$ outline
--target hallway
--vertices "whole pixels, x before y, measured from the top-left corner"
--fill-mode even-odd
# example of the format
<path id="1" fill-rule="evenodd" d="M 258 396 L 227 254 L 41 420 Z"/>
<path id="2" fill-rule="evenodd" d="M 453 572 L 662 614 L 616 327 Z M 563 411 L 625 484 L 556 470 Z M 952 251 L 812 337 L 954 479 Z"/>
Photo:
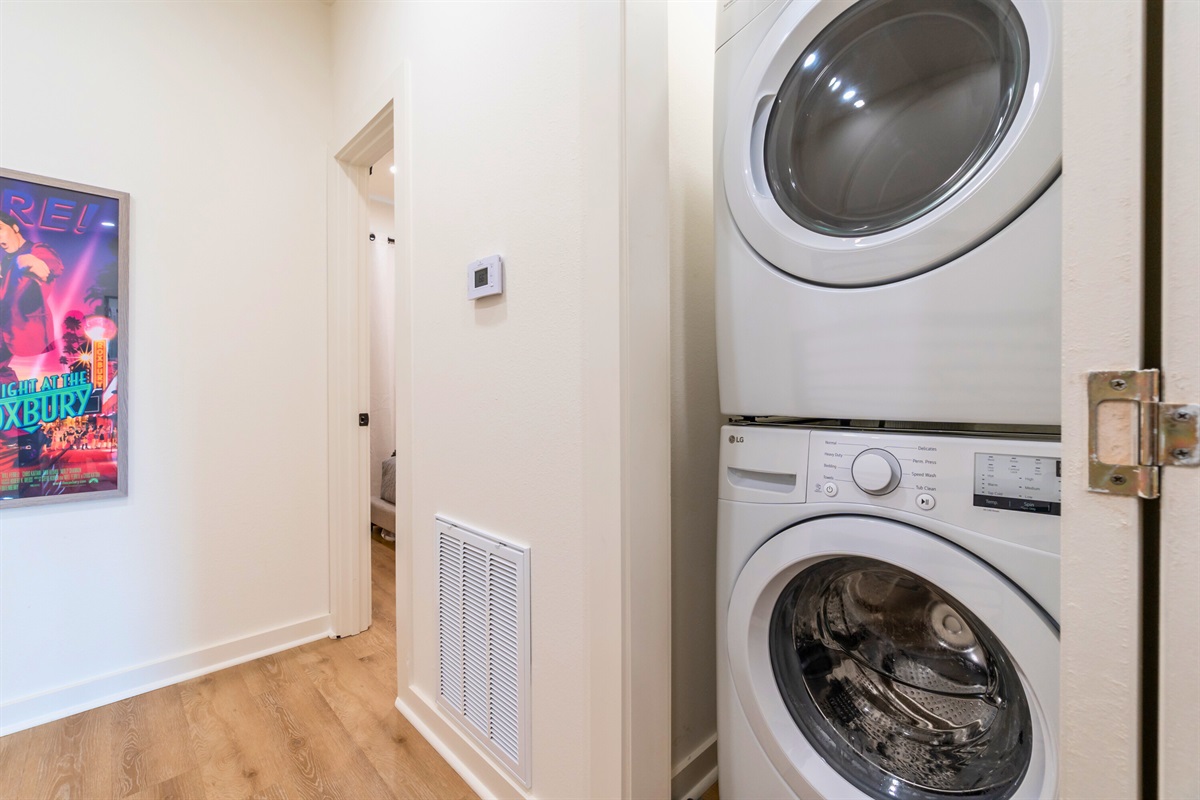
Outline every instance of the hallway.
<path id="1" fill-rule="evenodd" d="M 342 640 L 326 639 L 0 738 L 0 796 L 8 800 L 51 798 L 127 798 L 139 800 L 243 798 L 266 800 L 307 797 L 361 799 L 413 798 L 472 799 L 475 795 L 395 708 L 395 555 L 393 546 L 372 539 L 373 625 L 367 632 Z"/>

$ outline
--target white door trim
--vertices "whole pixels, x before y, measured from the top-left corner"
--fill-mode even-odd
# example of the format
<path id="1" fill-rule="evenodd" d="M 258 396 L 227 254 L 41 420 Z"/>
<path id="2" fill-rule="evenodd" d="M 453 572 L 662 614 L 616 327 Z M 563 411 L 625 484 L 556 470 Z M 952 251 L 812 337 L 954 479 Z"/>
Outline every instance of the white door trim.
<path id="1" fill-rule="evenodd" d="M 1145 4 L 1140 2 L 1107 3 L 1101 14 L 1093 3 L 1077 1 L 1063 5 L 1063 175 L 1063 390 L 1061 752 L 1061 798 L 1140 797 L 1142 770 L 1142 519 L 1139 499 L 1088 492 L 1088 371 L 1140 369 L 1143 355 L 1144 212 Z"/>
<path id="2" fill-rule="evenodd" d="M 621 374 L 622 479 L 624 502 L 622 526 L 625 674 L 623 746 L 625 750 L 623 797 L 669 797 L 671 784 L 671 649 L 672 593 L 671 503 L 670 216 L 667 35 L 667 3 L 624 2 L 623 7 L 623 46 L 621 247 Z"/>
<path id="3" fill-rule="evenodd" d="M 367 191 L 368 168 L 393 147 L 393 102 L 389 102 L 330 159 L 328 195 L 328 437 L 331 637 L 354 635 L 367 629 L 371 621 L 371 599 L 369 518 L 369 428 L 358 425 L 358 414 L 369 409 L 369 333 L 367 247 L 368 224 Z"/>
<path id="4" fill-rule="evenodd" d="M 1162 344 L 1162 399 L 1170 403 L 1200 403 L 1200 188 L 1200 59 L 1200 4 L 1186 0 L 1168 0 L 1163 3 L 1163 95 Z M 1200 515 L 1200 469 L 1173 467 L 1162 471 L 1160 509 L 1160 568 L 1158 784 L 1159 798 L 1200 797 L 1200 727 L 1196 722 L 1200 709 L 1200 684 L 1195 671 L 1200 655 L 1200 544 L 1195 524 Z"/>
<path id="5" fill-rule="evenodd" d="M 599 797 L 670 797 L 671 770 L 670 258 L 666 3 L 582 3 L 579 11 L 584 28 L 581 81 L 584 162 L 581 171 L 587 188 L 584 220 L 583 333 L 584 537 L 586 541 L 588 617 L 586 638 L 592 674 L 589 682 L 591 795 Z M 608 612 L 614 602 L 622 604 L 620 616 Z"/>

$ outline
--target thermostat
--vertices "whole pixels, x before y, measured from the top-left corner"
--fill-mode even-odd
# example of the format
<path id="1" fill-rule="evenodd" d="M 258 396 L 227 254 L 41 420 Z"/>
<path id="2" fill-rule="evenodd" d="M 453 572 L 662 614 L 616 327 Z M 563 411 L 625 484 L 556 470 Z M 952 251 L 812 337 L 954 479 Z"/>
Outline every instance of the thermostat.
<path id="1" fill-rule="evenodd" d="M 492 295 L 502 294 L 503 288 L 502 260 L 498 254 L 472 262 L 467 268 L 467 297 L 472 300 Z"/>

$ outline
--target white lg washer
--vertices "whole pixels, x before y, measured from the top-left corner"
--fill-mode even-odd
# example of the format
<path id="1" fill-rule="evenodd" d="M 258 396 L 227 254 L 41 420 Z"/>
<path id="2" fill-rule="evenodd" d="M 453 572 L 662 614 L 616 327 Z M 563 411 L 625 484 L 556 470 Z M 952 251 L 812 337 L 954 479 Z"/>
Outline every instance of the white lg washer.
<path id="1" fill-rule="evenodd" d="M 1053 425 L 1059 424 L 1061 161 L 1060 9 L 1052 0 L 731 0 L 719 11 L 714 115 L 718 356 L 722 412 L 737 416 Z"/>
<path id="2" fill-rule="evenodd" d="M 1059 705 L 1059 575 L 1060 443 L 1048 437 L 1008 439 L 840 428 L 731 425 L 722 429 L 718 523 L 718 765 L 721 796 L 734 799 L 911 800 L 1051 798 L 1056 797 Z"/>

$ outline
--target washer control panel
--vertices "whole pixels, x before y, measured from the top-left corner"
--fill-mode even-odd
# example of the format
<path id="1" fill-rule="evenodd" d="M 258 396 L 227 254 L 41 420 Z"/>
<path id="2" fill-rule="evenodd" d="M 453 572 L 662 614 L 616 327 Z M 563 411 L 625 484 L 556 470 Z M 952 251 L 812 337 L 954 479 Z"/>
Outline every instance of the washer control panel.
<path id="1" fill-rule="evenodd" d="M 881 435 L 853 432 L 813 430 L 810 451 L 810 482 L 819 480 L 822 485 L 809 487 L 829 497 L 837 496 L 841 488 L 850 489 L 848 493 L 861 499 L 882 498 L 902 489 L 901 497 L 914 492 L 927 497 L 925 511 L 934 508 L 933 494 L 938 491 L 939 443 L 918 443 L 903 435 Z M 921 508 L 916 500 L 917 494 L 912 494 L 912 507 Z M 895 507 L 895 502 L 887 502 L 888 507 Z M 851 499 L 842 495 L 843 502 Z"/>
<path id="2" fill-rule="evenodd" d="M 1060 511 L 1060 443 L 1046 439 L 999 439 L 963 435 L 881 432 L 819 428 L 810 428 L 807 503 L 812 504 L 864 504 L 898 510 L 1043 549 L 1057 550 L 1058 515 Z"/>

